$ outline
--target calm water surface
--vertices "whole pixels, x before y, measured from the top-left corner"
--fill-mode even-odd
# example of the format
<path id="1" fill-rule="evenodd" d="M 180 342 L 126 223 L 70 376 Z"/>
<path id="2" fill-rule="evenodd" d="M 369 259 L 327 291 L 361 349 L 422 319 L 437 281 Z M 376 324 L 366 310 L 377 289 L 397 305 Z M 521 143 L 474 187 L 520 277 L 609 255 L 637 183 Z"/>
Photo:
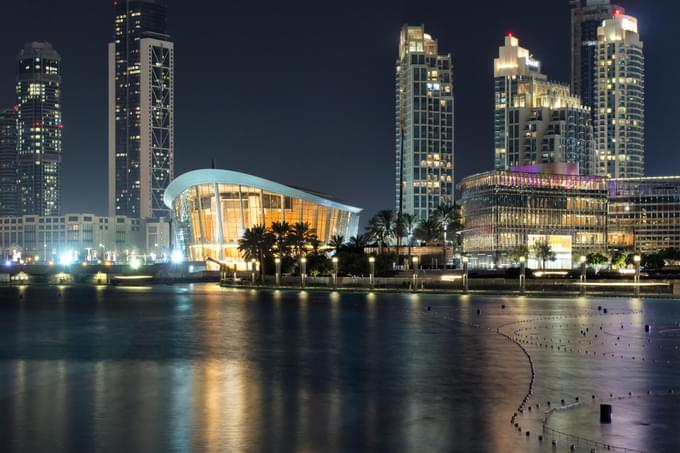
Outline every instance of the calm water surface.
<path id="1" fill-rule="evenodd" d="M 675 384 L 680 394 L 680 336 L 673 335 L 673 320 L 680 320 L 680 302 L 655 300 L 537 299 L 470 296 L 277 292 L 221 289 L 212 285 L 136 288 L 33 287 L 0 289 L 0 436 L 3 452 L 78 452 L 373 451 L 418 452 L 426 451 L 495 452 L 553 451 L 548 441 L 538 442 L 547 401 L 571 400 L 580 395 L 581 405 L 549 415 L 549 427 L 564 433 L 647 451 L 680 451 L 678 401 L 669 391 Z M 530 403 L 542 406 L 521 417 L 522 434 L 509 422 L 528 390 L 532 371 L 526 354 L 515 344 L 497 333 L 498 328 L 522 344 L 534 362 L 537 377 Z M 597 423 L 599 401 L 610 393 L 627 397 L 615 404 L 616 423 L 606 428 Z M 644 334 L 644 325 L 654 321 L 664 333 Z M 567 451 L 572 439 L 559 437 L 558 449 Z M 575 348 L 548 349 L 564 341 Z M 596 308 L 604 303 L 610 310 L 607 316 Z M 589 401 L 591 393 L 598 395 L 596 403 Z M 627 339 L 621 342 L 621 325 Z"/>

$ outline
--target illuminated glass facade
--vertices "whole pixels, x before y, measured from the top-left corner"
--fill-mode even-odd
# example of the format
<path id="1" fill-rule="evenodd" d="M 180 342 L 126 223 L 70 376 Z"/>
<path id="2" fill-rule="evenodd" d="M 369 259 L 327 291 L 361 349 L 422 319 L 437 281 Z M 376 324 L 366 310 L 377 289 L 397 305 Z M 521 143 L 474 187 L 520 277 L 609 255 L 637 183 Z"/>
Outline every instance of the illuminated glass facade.
<path id="1" fill-rule="evenodd" d="M 511 264 L 509 255 L 520 247 L 528 247 L 530 237 L 539 235 L 552 236 L 570 236 L 574 253 L 582 254 L 592 251 L 604 251 L 607 246 L 607 181 L 599 177 L 586 177 L 575 174 L 549 174 L 542 170 L 530 173 L 495 171 L 472 176 L 465 179 L 460 183 L 464 221 L 463 242 L 464 253 L 469 254 L 476 264 L 499 265 Z"/>
<path id="2" fill-rule="evenodd" d="M 644 176 L 645 163 L 644 148 L 644 116 L 645 78 L 643 44 L 639 36 L 637 19 L 624 15 L 617 9 L 613 18 L 606 20 L 598 29 L 598 42 L 596 50 L 596 81 L 594 122 L 598 171 L 600 175 L 615 178 L 638 177 Z"/>
<path id="3" fill-rule="evenodd" d="M 166 18 L 167 8 L 162 0 L 115 0 L 114 41 L 109 46 L 109 215 L 122 215 L 138 218 L 160 218 L 168 214 L 162 198 L 164 191 L 172 179 L 174 171 L 174 46 L 167 32 Z"/>
<path id="4" fill-rule="evenodd" d="M 407 26 L 402 27 L 400 43 L 400 53 L 396 68 L 396 212 L 409 213 L 421 219 L 427 219 L 434 209 L 442 205 L 454 205 L 454 116 L 453 65 L 451 55 L 439 55 L 437 41 L 427 34 L 423 26 Z"/>
<path id="5" fill-rule="evenodd" d="M 549 81 L 541 71 L 540 62 L 532 57 L 529 51 L 521 47 L 516 37 L 507 35 L 503 46 L 499 48 L 499 56 L 494 61 L 495 99 L 495 168 L 503 172 L 517 166 L 551 163 L 578 163 L 581 175 L 591 175 L 595 172 L 593 132 L 590 108 L 582 106 L 580 97 L 572 95 L 569 86 Z"/>
<path id="6" fill-rule="evenodd" d="M 61 57 L 48 42 L 33 42 L 25 45 L 16 60 L 17 150 L 18 188 L 18 203 L 19 213 L 23 215 L 59 215 L 61 210 L 61 189 L 62 138 L 61 91 L 62 76 Z"/>
<path id="7" fill-rule="evenodd" d="M 360 209 L 339 203 L 320 195 L 286 186 L 253 176 L 226 170 L 198 170 L 181 175 L 172 182 L 165 193 L 165 204 L 174 212 L 176 244 L 189 259 L 199 261 L 209 257 L 234 265 L 243 264 L 238 247 L 239 240 L 246 229 L 259 225 L 270 227 L 273 222 L 308 223 L 315 232 L 322 244 L 328 244 L 334 235 L 341 235 L 347 238 L 357 235 Z"/>
<path id="8" fill-rule="evenodd" d="M 650 253 L 658 252 L 668 248 L 680 249 L 680 176 L 674 177 L 658 177 L 614 179 L 609 180 L 609 244 L 612 249 Z"/>
<path id="9" fill-rule="evenodd" d="M 17 168 L 17 113 L 15 109 L 9 109 L 0 112 L 0 216 L 5 216 L 18 215 L 18 205 L 17 182 L 18 175 Z"/>

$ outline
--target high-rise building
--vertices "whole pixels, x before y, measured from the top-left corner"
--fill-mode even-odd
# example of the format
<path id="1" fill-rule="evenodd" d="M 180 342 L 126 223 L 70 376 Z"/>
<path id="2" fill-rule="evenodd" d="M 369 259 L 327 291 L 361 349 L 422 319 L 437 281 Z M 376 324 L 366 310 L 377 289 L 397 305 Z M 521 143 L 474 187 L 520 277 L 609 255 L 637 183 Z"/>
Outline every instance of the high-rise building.
<path id="1" fill-rule="evenodd" d="M 598 29 L 598 43 L 596 51 L 596 64 L 595 121 L 594 125 L 596 146 L 597 163 L 600 175 L 616 178 L 637 177 L 644 176 L 644 111 L 645 79 L 643 43 L 640 39 L 637 19 L 616 11 L 612 18 L 604 21 Z"/>
<path id="2" fill-rule="evenodd" d="M 495 99 L 495 168 L 503 172 L 517 166 L 551 163 L 578 163 L 581 175 L 591 175 L 594 171 L 593 132 L 590 109 L 583 106 L 579 97 L 572 95 L 569 86 L 551 81 L 541 71 L 541 65 L 528 50 L 521 47 L 517 38 L 509 34 L 505 39 L 504 46 L 499 48 L 499 56 L 494 61 Z"/>
<path id="3" fill-rule="evenodd" d="M 17 114 L 16 109 L 9 109 L 0 112 L 0 216 L 7 216 L 18 215 L 17 178 L 18 178 L 17 167 Z"/>
<path id="4" fill-rule="evenodd" d="M 26 44 L 19 54 L 16 61 L 17 138 L 18 196 L 19 213 L 23 215 L 59 215 L 61 208 L 61 187 L 62 134 L 61 97 L 62 69 L 61 58 L 49 42 L 33 42 Z"/>
<path id="5" fill-rule="evenodd" d="M 114 40 L 109 46 L 109 216 L 122 215 L 135 218 L 158 218 L 166 216 L 168 212 L 162 200 L 164 190 L 173 178 L 174 168 L 174 45 L 169 36 L 166 23 L 167 7 L 162 0 L 114 0 L 115 14 Z"/>
<path id="6" fill-rule="evenodd" d="M 399 59 L 396 64 L 396 212 L 409 213 L 420 219 L 427 219 L 434 209 L 442 205 L 454 205 L 454 113 L 453 68 L 451 55 L 438 54 L 438 42 L 425 32 L 424 26 L 405 26 L 401 30 Z"/>
<path id="7" fill-rule="evenodd" d="M 570 0 L 571 4 L 572 46 L 572 90 L 574 94 L 580 96 L 584 105 L 594 110 L 594 94 L 596 82 L 595 59 L 595 54 L 598 40 L 597 29 L 601 26 L 603 21 L 609 19 L 618 11 L 625 13 L 624 9 L 619 6 L 611 4 L 610 0 Z"/>

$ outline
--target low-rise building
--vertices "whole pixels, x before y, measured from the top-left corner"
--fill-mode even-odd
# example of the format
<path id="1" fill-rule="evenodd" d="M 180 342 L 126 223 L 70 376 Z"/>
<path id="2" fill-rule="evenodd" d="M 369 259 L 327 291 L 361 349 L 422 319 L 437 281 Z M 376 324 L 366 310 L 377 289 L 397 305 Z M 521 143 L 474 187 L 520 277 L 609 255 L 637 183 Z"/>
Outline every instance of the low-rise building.
<path id="1" fill-rule="evenodd" d="M 668 177 L 649 177 L 612 179 L 608 180 L 609 202 L 609 210 L 608 241 L 610 249 L 623 252 L 630 251 L 645 253 L 653 253 L 672 248 L 680 249 L 680 176 L 670 176 Z"/>
<path id="2" fill-rule="evenodd" d="M 573 257 L 595 251 L 604 251 L 607 246 L 607 182 L 604 178 L 589 176 L 579 176 L 577 165 L 563 165 L 518 167 L 510 171 L 494 171 L 467 177 L 460 184 L 464 220 L 463 241 L 463 252 L 469 256 L 471 265 L 477 267 L 496 267 L 510 265 L 517 260 L 517 253 L 529 253 L 529 267 L 572 268 Z M 534 244 L 547 240 L 555 254 L 554 258 L 545 263 L 533 254 Z"/>

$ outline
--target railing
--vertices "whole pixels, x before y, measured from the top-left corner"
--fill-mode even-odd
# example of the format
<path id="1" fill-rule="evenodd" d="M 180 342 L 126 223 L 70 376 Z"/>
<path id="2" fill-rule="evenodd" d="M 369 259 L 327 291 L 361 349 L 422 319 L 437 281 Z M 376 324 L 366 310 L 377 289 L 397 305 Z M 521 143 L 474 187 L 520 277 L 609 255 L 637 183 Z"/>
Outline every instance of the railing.
<path id="1" fill-rule="evenodd" d="M 570 444 L 592 448 L 599 450 L 629 453 L 646 453 L 645 451 L 641 450 L 615 446 L 613 445 L 584 438 L 559 431 L 544 425 L 543 428 L 544 437 L 548 440 L 548 436 L 552 437 L 552 440 L 565 440 Z"/>

